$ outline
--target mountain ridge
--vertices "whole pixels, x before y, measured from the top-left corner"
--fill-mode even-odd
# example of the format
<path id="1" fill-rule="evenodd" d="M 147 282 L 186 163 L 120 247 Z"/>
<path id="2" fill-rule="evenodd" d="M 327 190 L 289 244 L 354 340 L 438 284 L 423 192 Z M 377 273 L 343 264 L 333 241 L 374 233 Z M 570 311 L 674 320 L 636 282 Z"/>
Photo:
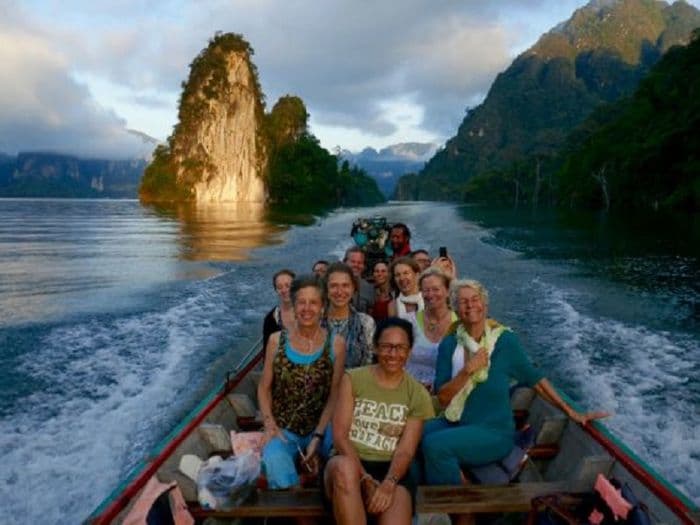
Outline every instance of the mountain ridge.
<path id="1" fill-rule="evenodd" d="M 428 162 L 418 176 L 400 179 L 397 189 L 397 198 L 404 199 L 451 200 L 463 198 L 468 179 L 492 170 L 504 169 L 527 157 L 548 158 L 563 145 L 569 132 L 582 122 L 600 104 L 614 101 L 631 93 L 650 68 L 670 46 L 689 42 L 692 27 L 700 26 L 700 11 L 684 2 L 666 3 L 653 0 L 615 0 L 611 2 L 591 3 L 575 11 L 569 19 L 542 35 L 534 45 L 514 59 L 510 66 L 496 77 L 484 101 L 467 113 L 456 133 Z M 594 39 L 618 47 L 592 46 Z M 630 41 L 639 48 L 636 54 L 630 51 Z"/>
<path id="2" fill-rule="evenodd" d="M 354 152 L 337 148 L 335 152 L 338 157 L 366 171 L 377 183 L 383 194 L 388 198 L 394 194 L 396 185 L 400 177 L 409 173 L 415 173 L 424 167 L 426 161 L 433 156 L 439 147 L 436 143 L 405 142 L 390 145 L 378 150 L 368 146 L 359 152 Z"/>
<path id="3" fill-rule="evenodd" d="M 16 156 L 0 155 L 0 197 L 48 197 L 81 198 L 137 198 L 137 191 L 147 160 L 137 158 L 126 160 L 92 159 L 50 152 L 20 152 Z"/>

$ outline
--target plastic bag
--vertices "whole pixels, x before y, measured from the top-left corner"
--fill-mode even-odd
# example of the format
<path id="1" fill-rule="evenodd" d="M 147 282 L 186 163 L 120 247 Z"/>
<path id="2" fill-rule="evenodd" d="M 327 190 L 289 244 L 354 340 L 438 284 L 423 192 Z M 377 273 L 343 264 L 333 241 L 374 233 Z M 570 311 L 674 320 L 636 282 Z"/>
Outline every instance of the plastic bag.
<path id="1" fill-rule="evenodd" d="M 250 450 L 242 454 L 223 460 L 217 456 L 212 457 L 200 467 L 197 478 L 198 496 L 199 502 L 202 507 L 213 509 L 222 509 L 234 507 L 238 505 L 248 498 L 255 488 L 257 479 L 261 471 L 261 460 L 254 452 Z"/>

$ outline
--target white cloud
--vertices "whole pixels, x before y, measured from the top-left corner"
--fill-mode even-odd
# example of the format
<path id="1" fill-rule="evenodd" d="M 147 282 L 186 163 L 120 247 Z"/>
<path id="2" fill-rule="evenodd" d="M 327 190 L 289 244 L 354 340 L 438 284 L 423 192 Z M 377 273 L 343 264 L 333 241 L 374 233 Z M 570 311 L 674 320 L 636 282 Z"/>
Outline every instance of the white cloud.
<path id="1" fill-rule="evenodd" d="M 290 93 L 298 95 L 307 103 L 315 131 L 325 146 L 332 147 L 347 134 L 341 146 L 358 149 L 366 145 L 380 147 L 402 137 L 426 137 L 441 141 L 454 134 L 466 107 L 480 103 L 497 73 L 505 69 L 515 54 L 532 45 L 538 36 L 572 14 L 586 0 L 542 0 L 458 1 L 406 0 L 402 2 L 374 2 L 367 0 L 243 0 L 159 1 L 146 4 L 132 0 L 109 0 L 92 4 L 80 0 L 28 0 L 5 11 L 24 13 L 24 32 L 20 41 L 8 40 L 13 53 L 33 52 L 34 67 L 43 84 L 56 86 L 65 98 L 73 88 L 73 97 L 82 101 L 73 119 L 86 118 L 91 124 L 108 122 L 112 130 L 120 127 L 116 112 L 130 125 L 163 139 L 175 124 L 180 83 L 188 78 L 188 66 L 216 31 L 241 33 L 251 43 L 269 108 L 279 96 Z M 16 82 L 29 82 L 25 88 L 8 88 L 0 82 L 0 116 L 7 113 L 6 105 L 29 96 L 47 120 L 51 114 L 65 120 L 66 109 L 52 106 L 49 99 L 37 102 L 37 80 L 25 67 Z M 410 119 L 401 119 L 396 113 L 397 106 L 414 112 Z M 6 35 L 12 24 L 0 22 L 0 30 Z M 98 110 L 96 100 L 114 111 Z M 1 130 L 0 141 L 7 142 L 5 130 Z M 27 48 L 31 36 L 37 41 Z"/>
<path id="2" fill-rule="evenodd" d="M 123 158 L 145 153 L 150 147 L 144 148 L 143 142 L 126 131 L 126 122 L 110 110 L 99 105 L 85 85 L 77 82 L 70 74 L 70 62 L 68 58 L 54 49 L 50 40 L 39 31 L 31 30 L 15 19 L 11 25 L 6 23 L 0 24 L 0 62 L 5 77 L 0 88 L 0 151 L 10 153 L 21 151 L 57 151 L 89 157 Z"/>

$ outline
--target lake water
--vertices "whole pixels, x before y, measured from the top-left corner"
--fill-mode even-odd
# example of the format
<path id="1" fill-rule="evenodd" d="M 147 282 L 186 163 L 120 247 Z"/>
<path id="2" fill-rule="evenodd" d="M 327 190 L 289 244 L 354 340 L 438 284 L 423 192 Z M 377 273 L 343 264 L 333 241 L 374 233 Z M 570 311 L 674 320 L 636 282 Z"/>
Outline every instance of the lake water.
<path id="1" fill-rule="evenodd" d="M 385 205 L 380 208 L 339 210 L 309 225 L 290 225 L 289 217 L 273 216 L 256 206 L 219 206 L 165 211 L 142 207 L 137 201 L 45 200 L 0 200 L 0 458 L 0 505 L 6 518 L 25 523 L 75 523 L 85 518 L 233 365 L 260 333 L 262 317 L 276 300 L 269 278 L 280 267 L 306 272 L 316 258 L 339 258 L 351 241 L 348 233 L 353 219 L 362 214 L 383 214 L 391 220 L 406 222 L 414 232 L 413 246 L 436 252 L 444 244 L 459 264 L 460 274 L 484 281 L 491 293 L 491 315 L 515 329 L 534 361 L 548 371 L 548 376 L 582 406 L 614 412 L 607 425 L 643 458 L 696 501 L 700 492 L 700 287 L 699 223 L 697 217 L 612 217 L 581 214 L 514 213 L 431 203 Z"/>

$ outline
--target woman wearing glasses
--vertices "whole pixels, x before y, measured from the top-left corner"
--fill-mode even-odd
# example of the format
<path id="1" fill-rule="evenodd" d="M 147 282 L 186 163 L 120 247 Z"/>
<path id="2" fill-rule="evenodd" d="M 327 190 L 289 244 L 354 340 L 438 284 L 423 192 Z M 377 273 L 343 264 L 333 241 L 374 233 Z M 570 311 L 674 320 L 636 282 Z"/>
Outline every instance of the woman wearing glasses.
<path id="1" fill-rule="evenodd" d="M 324 475 L 324 490 L 331 503 L 337 524 L 366 523 L 366 513 L 376 515 L 379 523 L 411 523 L 412 501 L 416 481 L 409 471 L 421 434 L 424 420 L 433 416 L 432 402 L 426 389 L 404 369 L 413 344 L 413 331 L 410 323 L 405 320 L 393 317 L 380 322 L 373 339 L 377 364 L 347 371 L 341 381 L 338 400 L 333 418 L 333 440 L 338 454 L 328 462 Z"/>

